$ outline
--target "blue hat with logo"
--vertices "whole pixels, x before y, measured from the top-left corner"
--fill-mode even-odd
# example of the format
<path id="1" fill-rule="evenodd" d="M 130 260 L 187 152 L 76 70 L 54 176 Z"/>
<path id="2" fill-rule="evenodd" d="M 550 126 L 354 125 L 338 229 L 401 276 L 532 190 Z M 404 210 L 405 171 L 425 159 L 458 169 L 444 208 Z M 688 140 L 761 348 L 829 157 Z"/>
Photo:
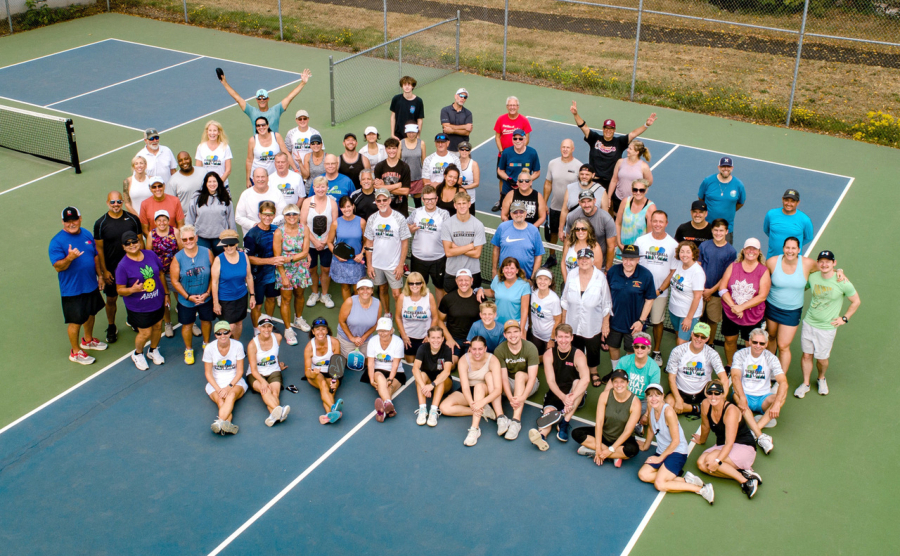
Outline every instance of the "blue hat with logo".
<path id="1" fill-rule="evenodd" d="M 719 166 L 732 167 L 733 167 L 733 161 L 731 157 L 722 157 L 719 162 Z"/>

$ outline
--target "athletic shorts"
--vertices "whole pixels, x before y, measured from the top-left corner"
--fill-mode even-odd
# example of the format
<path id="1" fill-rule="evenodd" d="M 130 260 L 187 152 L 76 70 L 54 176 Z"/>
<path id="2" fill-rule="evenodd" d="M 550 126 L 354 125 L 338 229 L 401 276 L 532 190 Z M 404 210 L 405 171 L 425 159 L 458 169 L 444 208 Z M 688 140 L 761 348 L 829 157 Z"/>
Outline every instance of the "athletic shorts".
<path id="1" fill-rule="evenodd" d="M 534 383 L 533 387 L 531 391 L 526 393 L 526 397 L 529 398 L 535 394 L 539 388 L 540 384 L 539 378 L 536 377 Z M 508 380 L 510 389 L 514 394 L 515 391 L 515 376 L 509 376 Z M 527 375 L 527 373 L 516 373 L 516 375 L 521 374 Z"/>
<path id="2" fill-rule="evenodd" d="M 734 464 L 739 469 L 751 470 L 756 456 L 756 451 L 755 447 L 741 444 L 734 443 L 728 457 Z M 718 445 L 704 451 L 703 454 L 722 450 L 723 445 Z"/>
<path id="3" fill-rule="evenodd" d="M 678 391 L 684 403 L 690 405 L 695 405 L 699 407 L 706 398 L 705 391 L 705 387 L 701 391 L 695 394 L 688 394 L 678 389 Z"/>
<path id="4" fill-rule="evenodd" d="M 268 384 L 276 383 L 283 384 L 283 379 L 281 371 L 275 371 L 267 376 L 261 376 Z M 252 387 L 256 379 L 252 373 L 245 376 L 247 382 L 249 391 L 254 391 Z"/>
<path id="5" fill-rule="evenodd" d="M 418 272 L 422 274 L 426 285 L 431 281 L 436 288 L 443 287 L 445 280 L 446 256 L 433 261 L 426 261 L 418 259 L 414 256 L 411 256 L 410 269 L 411 272 Z"/>
<path id="6" fill-rule="evenodd" d="M 350 353 L 356 349 L 360 349 L 359 350 L 365 358 L 367 355 L 367 341 L 363 342 L 363 343 L 359 348 L 352 342 L 346 339 L 339 335 L 337 335 L 339 342 L 341 350 L 341 354 L 345 359 L 348 358 Z"/>
<path id="7" fill-rule="evenodd" d="M 161 321 L 167 309 L 164 304 L 163 306 L 156 310 L 148 312 L 136 312 L 126 309 L 127 315 L 127 321 L 130 325 L 140 329 L 149 329 Z"/>
<path id="8" fill-rule="evenodd" d="M 721 297 L 714 295 L 709 298 L 709 300 L 704 302 L 703 321 L 709 324 L 717 324 L 723 321 L 722 301 Z"/>
<path id="9" fill-rule="evenodd" d="M 804 322 L 802 326 L 801 335 L 801 346 L 803 354 L 812 354 L 816 360 L 825 360 L 829 358 L 830 354 L 836 334 L 836 329 L 826 330 L 816 328 Z"/>
<path id="10" fill-rule="evenodd" d="M 246 380 L 242 377 L 239 381 L 236 386 L 241 387 L 245 393 L 249 390 Z M 207 382 L 205 388 L 207 395 L 212 395 L 216 390 Z M 228 387 L 228 384 L 224 385 Z"/>
<path id="11" fill-rule="evenodd" d="M 378 286 L 387 283 L 392 290 L 400 290 L 403 286 L 403 280 L 395 278 L 393 271 L 379 269 L 375 269 L 374 285 Z"/>
<path id="12" fill-rule="evenodd" d="M 423 344 L 425 338 L 419 339 L 409 337 L 411 346 L 407 348 L 404 344 L 404 355 L 409 356 L 415 356 L 417 352 L 419 347 Z"/>
<path id="13" fill-rule="evenodd" d="M 543 340 L 535 336 L 531 328 L 530 327 L 526 335 L 526 339 L 531 342 L 536 346 L 539 355 L 541 358 L 548 348 L 548 344 L 549 340 Z"/>
<path id="14" fill-rule="evenodd" d="M 444 278 L 443 287 L 444 291 L 448 294 L 458 290 L 455 276 L 445 273 Z M 474 290 L 481 287 L 482 281 L 481 273 L 479 272 L 473 274 L 472 279 L 473 279 L 472 288 Z"/>
<path id="15" fill-rule="evenodd" d="M 247 296 L 239 299 L 228 301 L 222 300 L 220 301 L 221 311 L 220 318 L 230 324 L 242 322 L 246 316 L 249 303 Z"/>
<path id="16" fill-rule="evenodd" d="M 311 247 L 309 250 L 309 268 L 316 268 L 321 263 L 322 268 L 331 268 L 333 253 L 328 249 L 317 250 Z"/>
<path id="17" fill-rule="evenodd" d="M 754 413 L 759 414 L 764 412 L 763 404 L 767 397 L 774 395 L 769 393 L 760 396 L 746 395 L 748 406 L 750 410 Z"/>
<path id="18" fill-rule="evenodd" d="M 278 282 L 274 282 L 266 284 L 260 284 L 254 281 L 254 290 L 255 298 L 258 304 L 262 304 L 265 298 L 275 298 L 280 297 L 280 292 L 278 288 L 279 284 Z"/>
<path id="19" fill-rule="evenodd" d="M 548 217 L 545 223 L 545 240 L 550 241 L 550 235 L 558 233 L 560 224 L 561 210 L 559 211 L 548 208 Z"/>
<path id="20" fill-rule="evenodd" d="M 745 341 L 749 341 L 749 335 L 752 330 L 760 326 L 762 319 L 756 323 L 748 325 L 742 325 L 735 323 L 725 313 L 722 323 L 721 331 L 723 336 L 728 337 L 738 336 Z"/>
<path id="21" fill-rule="evenodd" d="M 767 301 L 766 303 L 765 318 L 774 322 L 780 325 L 791 326 L 798 326 L 800 322 L 802 313 L 802 307 L 800 308 L 789 310 L 782 309 Z"/>
<path id="22" fill-rule="evenodd" d="M 542 405 L 543 409 L 551 408 L 552 410 L 563 411 L 564 409 L 564 402 L 557 397 L 552 391 L 548 390 L 544 396 Z M 579 402 L 578 409 L 582 408 L 586 402 L 586 391 Z"/>
<path id="23" fill-rule="evenodd" d="M 402 385 L 406 383 L 406 377 L 404 372 L 402 372 L 402 362 L 400 367 L 394 377 L 396 382 L 398 382 Z M 360 381 L 367 384 L 371 384 L 369 377 L 368 369 L 366 369 L 361 373 L 362 375 Z M 386 379 L 390 374 L 390 372 L 385 370 L 380 369 L 376 369 L 374 373 L 381 373 Z"/>
<path id="24" fill-rule="evenodd" d="M 657 469 L 664 465 L 666 468 L 676 476 L 680 475 L 687 460 L 687 455 L 685 454 L 675 452 L 670 454 L 669 454 L 663 462 L 655 464 L 649 464 L 652 468 Z"/>
<path id="25" fill-rule="evenodd" d="M 618 213 L 619 208 L 623 200 L 618 198 L 618 197 L 614 190 L 610 200 L 610 205 L 614 212 Z"/>
<path id="26" fill-rule="evenodd" d="M 468 352 L 469 346 L 465 338 L 454 338 L 454 340 L 457 345 L 456 347 L 452 348 L 452 355 L 460 358 Z"/>
<path id="27" fill-rule="evenodd" d="M 63 296 L 61 300 L 65 323 L 82 325 L 106 306 L 98 288 L 92 292 L 87 293 L 74 296 Z"/>
<path id="28" fill-rule="evenodd" d="M 665 319 L 667 311 L 669 297 L 667 296 L 661 296 L 654 299 L 651 307 L 651 311 L 649 317 L 649 322 L 651 325 L 655 325 L 663 323 Z"/>
<path id="29" fill-rule="evenodd" d="M 187 326 L 194 324 L 198 317 L 201 321 L 208 322 L 214 321 L 216 317 L 213 311 L 213 304 L 211 300 L 203 304 L 191 307 L 185 306 L 180 303 L 176 303 L 177 311 L 178 323 Z"/>
<path id="30" fill-rule="evenodd" d="M 687 332 L 683 331 L 681 327 L 684 318 L 676 316 L 669 311 L 669 317 L 677 337 L 686 341 L 690 341 L 692 330 L 699 320 L 699 318 L 693 318 Z"/>
<path id="31" fill-rule="evenodd" d="M 572 439 L 579 444 L 583 445 L 588 436 L 594 437 L 595 430 L 595 426 L 585 426 L 572 429 L 570 434 Z M 633 436 L 630 436 L 621 447 L 626 457 L 631 458 L 637 455 L 640 451 L 639 446 Z M 602 436 L 601 443 L 607 447 L 614 443 L 617 439 Z"/>
<path id="32" fill-rule="evenodd" d="M 108 297 L 118 297 L 117 286 L 114 277 L 115 269 L 111 269 L 110 271 L 113 275 L 113 280 L 106 282 L 103 291 L 104 295 Z"/>
<path id="33" fill-rule="evenodd" d="M 629 354 L 634 353 L 633 344 L 633 337 L 631 333 L 624 333 L 611 329 L 607 337 L 606 343 L 609 348 L 614 348 L 618 349 L 624 346 L 624 351 Z"/>

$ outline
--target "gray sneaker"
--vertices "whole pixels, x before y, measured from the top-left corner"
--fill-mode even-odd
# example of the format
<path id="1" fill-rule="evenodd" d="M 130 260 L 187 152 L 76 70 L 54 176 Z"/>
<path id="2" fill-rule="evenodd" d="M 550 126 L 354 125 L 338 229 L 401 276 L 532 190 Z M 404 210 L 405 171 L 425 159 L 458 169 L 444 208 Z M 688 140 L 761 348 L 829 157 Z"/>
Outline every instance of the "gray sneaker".
<path id="1" fill-rule="evenodd" d="M 464 441 L 464 445 L 468 447 L 474 446 L 481 434 L 480 428 L 469 428 L 468 433 Z"/>
<path id="2" fill-rule="evenodd" d="M 528 434 L 530 442 L 533 444 L 541 451 L 546 451 L 549 449 L 549 445 L 537 429 L 530 429 Z"/>
<path id="3" fill-rule="evenodd" d="M 817 379 L 818 393 L 823 396 L 828 395 L 829 392 L 826 379 Z"/>
<path id="4" fill-rule="evenodd" d="M 590 449 L 584 446 L 579 446 L 578 450 L 577 451 L 577 455 L 584 456 L 594 457 L 596 453 L 595 450 Z"/>
<path id="5" fill-rule="evenodd" d="M 296 317 L 294 322 L 294 326 L 298 328 L 303 332 L 309 332 L 311 328 L 307 321 L 302 317 Z"/>
<path id="6" fill-rule="evenodd" d="M 313 293 L 311 293 L 306 303 L 307 308 L 308 307 L 314 307 L 319 300 L 320 296 L 320 294 L 316 292 Z"/>
<path id="7" fill-rule="evenodd" d="M 802 383 L 794 390 L 794 396 L 800 399 L 804 398 L 806 394 L 810 391 L 810 386 Z"/>
<path id="8" fill-rule="evenodd" d="M 329 309 L 334 308 L 335 305 L 330 295 L 331 294 L 321 294 L 320 298 L 325 307 Z"/>
<path id="9" fill-rule="evenodd" d="M 654 352 L 653 359 L 656 364 L 661 368 L 662 368 L 663 364 L 663 360 L 660 352 Z"/>
<path id="10" fill-rule="evenodd" d="M 198 337 L 202 335 L 202 331 L 201 327 L 196 324 L 192 324 L 192 333 L 194 337 Z"/>
<path id="11" fill-rule="evenodd" d="M 211 425 L 211 429 L 213 433 L 217 434 L 221 434 L 222 430 L 222 423 L 225 423 L 222 420 L 217 418 Z"/>
<path id="12" fill-rule="evenodd" d="M 223 433 L 228 434 L 237 434 L 239 430 L 239 427 L 229 421 L 221 421 L 221 429 Z"/>
<path id="13" fill-rule="evenodd" d="M 507 417 L 502 414 L 497 417 L 497 430 L 498 436 L 504 436 L 508 432 L 510 425 L 511 420 Z"/>
<path id="14" fill-rule="evenodd" d="M 483 415 L 486 420 L 496 420 L 497 418 L 496 412 L 495 412 L 490 404 L 484 406 L 483 411 L 484 411 Z"/>
<path id="15" fill-rule="evenodd" d="M 714 491 L 712 483 L 705 483 L 702 487 L 698 494 L 702 496 L 712 506 L 714 502 Z"/>
<path id="16" fill-rule="evenodd" d="M 520 421 L 512 420 L 511 419 L 508 430 L 504 436 L 505 439 L 510 440 L 516 440 L 520 431 L 522 427 Z"/>
<path id="17" fill-rule="evenodd" d="M 686 483 L 691 484 L 697 486 L 703 487 L 704 485 L 703 481 L 698 477 L 689 472 L 685 472 L 684 479 Z"/>
<path id="18" fill-rule="evenodd" d="M 288 327 L 284 333 L 284 337 L 287 344 L 291 346 L 297 345 L 298 341 L 297 336 L 293 329 Z"/>
<path id="19" fill-rule="evenodd" d="M 291 409 L 289 405 L 286 405 L 282 406 L 282 413 L 279 422 L 281 422 L 285 421 Z"/>

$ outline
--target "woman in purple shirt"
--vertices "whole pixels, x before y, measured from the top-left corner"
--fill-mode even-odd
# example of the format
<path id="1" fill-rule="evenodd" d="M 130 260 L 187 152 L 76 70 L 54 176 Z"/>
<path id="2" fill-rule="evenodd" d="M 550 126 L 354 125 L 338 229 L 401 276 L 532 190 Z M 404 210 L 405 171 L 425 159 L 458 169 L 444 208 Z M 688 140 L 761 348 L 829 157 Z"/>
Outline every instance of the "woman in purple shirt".
<path id="1" fill-rule="evenodd" d="M 148 370 L 149 366 L 143 354 L 143 347 L 149 338 L 150 348 L 147 355 L 156 365 L 162 365 L 165 361 L 157 348 L 160 341 L 163 316 L 168 307 L 169 303 L 164 276 L 163 263 L 152 250 L 140 250 L 140 243 L 136 234 L 131 231 L 123 233 L 122 244 L 126 255 L 116 268 L 117 294 L 123 297 L 127 313 L 127 322 L 138 331 L 135 340 L 135 349 L 131 357 L 137 368 L 142 371 Z"/>
<path id="2" fill-rule="evenodd" d="M 730 367 L 733 356 L 737 349 L 738 336 L 742 337 L 745 342 L 749 341 L 749 333 L 761 323 L 765 314 L 765 301 L 771 286 L 771 277 L 760 250 L 760 241 L 755 238 L 747 238 L 736 262 L 729 266 L 718 285 L 722 300 L 723 318 L 722 331 L 725 341 L 726 366 Z"/>

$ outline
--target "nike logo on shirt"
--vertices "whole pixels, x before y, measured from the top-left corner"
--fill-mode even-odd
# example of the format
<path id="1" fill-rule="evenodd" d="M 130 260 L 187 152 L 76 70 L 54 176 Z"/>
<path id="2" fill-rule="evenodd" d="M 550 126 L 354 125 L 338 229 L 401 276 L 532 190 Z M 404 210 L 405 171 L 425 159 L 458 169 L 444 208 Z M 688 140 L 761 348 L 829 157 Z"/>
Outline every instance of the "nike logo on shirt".
<path id="1" fill-rule="evenodd" d="M 506 238 L 507 243 L 512 242 L 521 241 L 525 239 L 526 238 Z"/>

